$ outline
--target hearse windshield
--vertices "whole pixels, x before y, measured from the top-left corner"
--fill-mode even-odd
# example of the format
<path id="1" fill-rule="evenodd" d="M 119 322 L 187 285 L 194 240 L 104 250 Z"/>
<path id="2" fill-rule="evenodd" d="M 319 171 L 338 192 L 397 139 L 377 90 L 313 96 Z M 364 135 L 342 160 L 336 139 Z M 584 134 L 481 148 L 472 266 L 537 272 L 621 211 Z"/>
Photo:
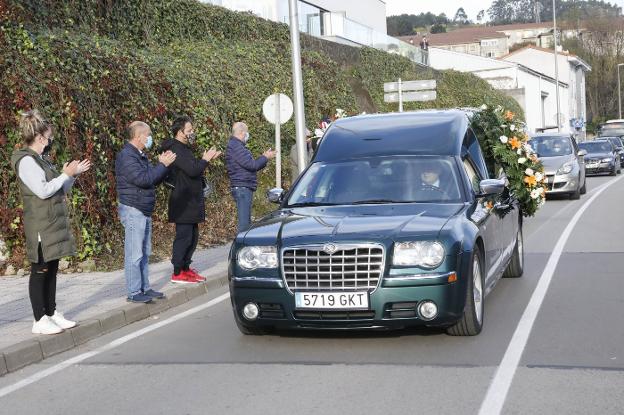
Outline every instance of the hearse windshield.
<path id="1" fill-rule="evenodd" d="M 456 203 L 461 201 L 460 181 L 454 159 L 447 157 L 394 156 L 385 158 L 370 158 L 329 163 L 319 162 L 312 165 L 293 189 L 289 198 L 287 207 L 329 205 L 407 203 Z"/>

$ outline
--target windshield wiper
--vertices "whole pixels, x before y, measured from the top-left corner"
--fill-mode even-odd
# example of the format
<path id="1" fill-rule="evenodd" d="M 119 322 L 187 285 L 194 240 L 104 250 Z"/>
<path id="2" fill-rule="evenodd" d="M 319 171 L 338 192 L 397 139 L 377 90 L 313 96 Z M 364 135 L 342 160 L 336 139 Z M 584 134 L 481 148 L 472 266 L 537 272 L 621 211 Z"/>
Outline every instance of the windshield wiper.
<path id="1" fill-rule="evenodd" d="M 365 200 L 352 202 L 351 204 L 357 205 L 360 204 L 375 204 L 396 203 L 408 203 L 406 202 L 393 200 L 385 199 L 372 199 L 368 200 Z"/>
<path id="2" fill-rule="evenodd" d="M 333 206 L 337 205 L 336 203 L 320 202 L 303 202 L 299 203 L 296 203 L 286 206 L 286 208 L 304 207 L 323 206 Z"/>

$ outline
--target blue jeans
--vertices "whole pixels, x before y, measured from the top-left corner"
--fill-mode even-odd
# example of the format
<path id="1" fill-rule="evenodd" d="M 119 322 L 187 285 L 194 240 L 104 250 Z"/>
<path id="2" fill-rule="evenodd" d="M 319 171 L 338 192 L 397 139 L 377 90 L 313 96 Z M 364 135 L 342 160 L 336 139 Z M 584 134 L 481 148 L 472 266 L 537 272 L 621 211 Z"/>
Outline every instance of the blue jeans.
<path id="1" fill-rule="evenodd" d="M 238 232 L 247 229 L 251 223 L 251 210 L 252 206 L 253 192 L 251 189 L 244 187 L 233 187 L 231 191 L 237 207 L 238 227 Z"/>
<path id="2" fill-rule="evenodd" d="M 120 220 L 125 229 L 124 252 L 124 267 L 128 296 L 133 296 L 142 292 L 147 292 L 150 288 L 148 276 L 148 262 L 151 250 L 152 218 L 146 216 L 136 208 L 121 204 L 120 203 L 118 208 Z"/>

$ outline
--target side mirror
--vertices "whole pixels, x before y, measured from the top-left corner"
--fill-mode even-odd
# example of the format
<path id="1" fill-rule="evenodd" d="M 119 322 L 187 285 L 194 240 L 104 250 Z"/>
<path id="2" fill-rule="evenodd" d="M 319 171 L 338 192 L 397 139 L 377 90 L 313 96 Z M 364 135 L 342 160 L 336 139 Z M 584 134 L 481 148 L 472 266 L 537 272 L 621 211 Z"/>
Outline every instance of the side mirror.
<path id="1" fill-rule="evenodd" d="M 495 195 L 499 195 L 504 192 L 506 182 L 505 179 L 488 179 L 480 181 L 479 185 L 480 189 L 480 193 L 477 197 L 482 197 Z"/>
<path id="2" fill-rule="evenodd" d="M 285 193 L 283 189 L 279 188 L 272 188 L 274 189 L 270 189 L 267 193 L 267 197 L 270 202 L 275 203 L 281 203 L 283 199 Z"/>
<path id="3" fill-rule="evenodd" d="M 577 154 L 578 156 L 583 157 L 587 155 L 587 151 L 583 149 L 584 150 L 579 150 Z"/>

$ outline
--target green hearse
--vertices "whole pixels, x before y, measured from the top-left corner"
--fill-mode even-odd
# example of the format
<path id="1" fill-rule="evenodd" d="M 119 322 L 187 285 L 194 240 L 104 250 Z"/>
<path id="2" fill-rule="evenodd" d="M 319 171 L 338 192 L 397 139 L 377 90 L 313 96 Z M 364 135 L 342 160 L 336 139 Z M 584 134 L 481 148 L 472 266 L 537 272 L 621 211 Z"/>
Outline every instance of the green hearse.
<path id="1" fill-rule="evenodd" d="M 522 216 L 517 202 L 505 187 L 505 177 L 493 178 L 465 110 L 447 110 L 360 116 L 336 120 L 326 132 L 311 163 L 287 193 L 277 188 L 269 192 L 269 199 L 280 204 L 278 209 L 236 236 L 229 257 L 229 283 L 235 323 L 243 334 L 261 334 L 273 329 L 398 329 L 417 325 L 443 327 L 452 335 L 476 335 L 482 330 L 484 319 L 484 298 L 502 276 L 519 277 L 523 271 Z"/>

